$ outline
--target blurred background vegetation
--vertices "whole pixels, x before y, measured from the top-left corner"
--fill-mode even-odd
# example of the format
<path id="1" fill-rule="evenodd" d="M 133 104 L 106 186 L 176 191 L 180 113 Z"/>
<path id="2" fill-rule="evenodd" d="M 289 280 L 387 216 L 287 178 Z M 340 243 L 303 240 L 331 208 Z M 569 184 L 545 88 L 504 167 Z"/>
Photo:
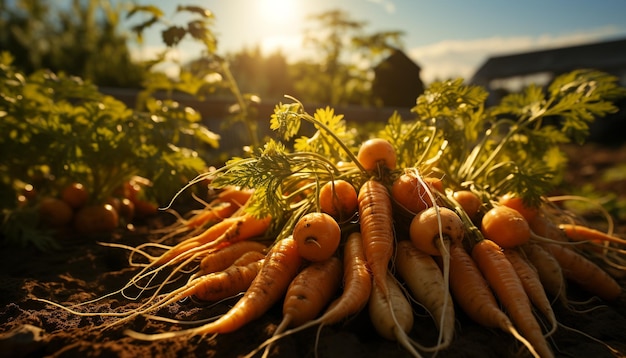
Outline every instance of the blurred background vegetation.
<path id="1" fill-rule="evenodd" d="M 145 22 L 138 24 L 130 3 L 117 3 L 113 6 L 109 1 L 95 0 L 0 0 L 0 49 L 10 52 L 15 59 L 16 66 L 27 74 L 42 68 L 77 76 L 102 87 L 144 88 L 147 75 L 157 62 L 164 62 L 165 56 L 148 62 L 133 61 L 129 45 L 138 43 L 142 31 L 163 20 L 164 15 L 155 7 L 142 7 L 152 13 Z M 229 63 L 231 72 L 242 93 L 250 93 L 265 99 L 280 99 L 285 94 L 290 94 L 304 102 L 334 105 L 352 104 L 378 106 L 385 105 L 384 100 L 372 90 L 375 69 L 385 58 L 402 49 L 402 31 L 391 31 L 367 33 L 367 22 L 352 19 L 349 14 L 339 9 L 308 16 L 310 26 L 304 36 L 304 45 L 321 56 L 289 64 L 284 53 L 279 51 L 266 55 L 256 45 L 220 56 Z M 214 51 L 182 65 L 197 75 L 204 73 L 201 69 L 216 60 Z M 170 36 L 185 34 L 182 26 L 168 28 Z M 217 87 L 215 94 L 227 95 L 231 92 L 228 87 L 221 89 Z M 413 106 L 415 95 L 413 101 L 403 105 L 407 107 Z M 165 41 L 167 46 L 177 44 Z"/>

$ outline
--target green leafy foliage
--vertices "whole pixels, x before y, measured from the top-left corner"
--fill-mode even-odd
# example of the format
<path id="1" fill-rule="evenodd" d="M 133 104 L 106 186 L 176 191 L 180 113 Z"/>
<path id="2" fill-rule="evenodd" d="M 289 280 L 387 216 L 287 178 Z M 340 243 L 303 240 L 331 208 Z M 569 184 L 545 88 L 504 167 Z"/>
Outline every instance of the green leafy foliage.
<path id="1" fill-rule="evenodd" d="M 203 145 L 218 147 L 219 137 L 201 124 L 201 117 L 195 110 L 170 100 L 149 99 L 145 112 L 133 110 L 114 98 L 99 93 L 95 86 L 78 78 L 42 70 L 26 76 L 11 65 L 9 56 L 3 55 L 3 61 L 0 65 L 0 132 L 7 134 L 0 138 L 0 166 L 1 208 L 9 211 L 18 209 L 17 195 L 24 184 L 35 184 L 40 195 L 57 195 L 62 186 L 71 182 L 81 182 L 90 190 L 92 202 L 102 203 L 119 187 L 135 175 L 151 178 L 154 185 L 148 190 L 149 199 L 161 203 L 167 202 L 183 183 L 206 169 L 206 164 L 193 148 Z"/>

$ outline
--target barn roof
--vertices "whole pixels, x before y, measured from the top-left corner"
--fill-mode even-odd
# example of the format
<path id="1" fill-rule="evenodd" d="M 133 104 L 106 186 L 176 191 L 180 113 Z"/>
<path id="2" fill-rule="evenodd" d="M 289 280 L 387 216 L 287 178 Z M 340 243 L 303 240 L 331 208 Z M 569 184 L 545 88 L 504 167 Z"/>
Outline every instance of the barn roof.
<path id="1" fill-rule="evenodd" d="M 491 57 L 477 70 L 470 82 L 481 85 L 487 85 L 491 80 L 547 72 L 558 74 L 582 68 L 591 68 L 611 72 L 626 68 L 626 39 L 602 42 L 523 53 Z"/>

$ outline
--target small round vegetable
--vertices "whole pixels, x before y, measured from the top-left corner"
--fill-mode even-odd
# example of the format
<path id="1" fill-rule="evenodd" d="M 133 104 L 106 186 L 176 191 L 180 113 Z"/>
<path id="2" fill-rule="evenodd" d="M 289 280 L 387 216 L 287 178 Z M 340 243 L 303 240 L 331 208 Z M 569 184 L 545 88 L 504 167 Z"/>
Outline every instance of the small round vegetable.
<path id="1" fill-rule="evenodd" d="M 60 199 L 52 197 L 45 197 L 40 201 L 38 209 L 41 221 L 47 225 L 54 227 L 59 227 L 64 226 L 71 222 L 74 214 L 72 208 L 64 201 Z"/>
<path id="2" fill-rule="evenodd" d="M 74 227 L 78 234 L 110 233 L 119 226 L 119 215 L 110 204 L 95 204 L 93 205 L 87 205 L 76 212 L 74 219 Z"/>
<path id="3" fill-rule="evenodd" d="M 473 192 L 469 190 L 460 190 L 453 193 L 453 197 L 467 214 L 470 219 L 474 220 L 477 218 L 479 210 L 482 204 L 481 199 Z"/>
<path id="4" fill-rule="evenodd" d="M 464 229 L 463 222 L 455 212 L 445 207 L 430 207 L 420 212 L 412 219 L 409 230 L 410 239 L 417 248 L 430 255 L 437 256 L 441 255 L 438 243 L 440 239 L 440 235 L 455 242 L 461 241 L 464 235 Z M 441 233 L 439 225 L 439 217 L 441 221 Z"/>
<path id="5" fill-rule="evenodd" d="M 527 222 L 531 222 L 538 214 L 538 208 L 527 205 L 522 198 L 511 193 L 508 193 L 499 198 L 499 204 L 509 207 L 517 211 L 525 218 Z"/>
<path id="6" fill-rule="evenodd" d="M 432 200 L 420 182 L 416 172 L 409 171 L 404 173 L 394 180 L 391 189 L 391 193 L 394 201 L 409 211 L 415 214 L 429 207 L 433 206 Z M 431 177 L 425 177 L 421 180 L 428 186 L 430 191 L 443 191 L 443 187 L 440 179 Z"/>
<path id="7" fill-rule="evenodd" d="M 320 208 L 322 212 L 324 212 L 340 220 L 350 218 L 356 211 L 358 207 L 357 194 L 356 190 L 352 184 L 344 180 L 334 180 L 326 183 L 321 187 L 319 195 Z"/>
<path id="8" fill-rule="evenodd" d="M 362 144 L 357 154 L 357 159 L 364 168 L 369 171 L 377 169 L 379 165 L 380 165 L 389 169 L 395 169 L 397 161 L 395 148 L 386 140 L 379 138 L 374 138 L 366 141 Z"/>
<path id="9" fill-rule="evenodd" d="M 327 260 L 333 255 L 338 248 L 341 236 L 341 231 L 339 226 L 333 217 L 325 213 L 313 212 L 302 216 L 295 226 L 293 232 L 293 237 L 296 243 L 298 251 L 302 258 L 315 262 Z"/>
<path id="10" fill-rule="evenodd" d="M 506 206 L 501 205 L 491 208 L 483 217 L 481 224 L 481 231 L 486 238 L 496 243 L 503 248 L 512 248 L 528 242 L 530 239 L 530 228 L 526 219 L 516 210 Z"/>
<path id="11" fill-rule="evenodd" d="M 83 206 L 87 203 L 89 195 L 87 190 L 84 185 L 80 183 L 74 182 L 64 187 L 61 193 L 61 199 L 71 206 L 72 208 L 77 209 Z"/>

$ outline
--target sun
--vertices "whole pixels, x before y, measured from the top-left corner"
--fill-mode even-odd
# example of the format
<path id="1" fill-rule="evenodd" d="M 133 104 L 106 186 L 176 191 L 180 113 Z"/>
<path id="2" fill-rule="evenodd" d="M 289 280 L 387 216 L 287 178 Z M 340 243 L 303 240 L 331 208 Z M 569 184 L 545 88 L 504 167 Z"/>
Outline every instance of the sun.
<path id="1" fill-rule="evenodd" d="M 293 0 L 258 0 L 259 16 L 264 22 L 270 22 L 268 23 L 285 21 L 291 18 L 296 14 L 297 8 L 297 1 Z"/>

